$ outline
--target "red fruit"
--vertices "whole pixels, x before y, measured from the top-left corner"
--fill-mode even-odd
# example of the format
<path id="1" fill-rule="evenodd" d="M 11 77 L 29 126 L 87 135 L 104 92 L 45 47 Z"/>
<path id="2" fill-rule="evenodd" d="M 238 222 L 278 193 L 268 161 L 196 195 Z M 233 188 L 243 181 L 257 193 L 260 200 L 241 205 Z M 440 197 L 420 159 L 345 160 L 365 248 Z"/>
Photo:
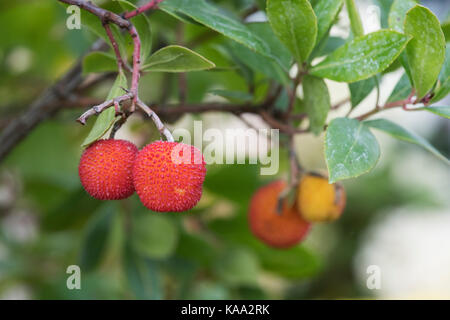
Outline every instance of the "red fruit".
<path id="1" fill-rule="evenodd" d="M 100 200 L 117 200 L 126 198 L 130 196 L 134 193 L 134 187 L 132 177 L 132 167 L 138 151 L 137 147 L 133 144 L 124 140 L 107 139 L 109 140 L 100 140 L 95 142 L 84 151 L 81 157 L 79 167 L 79 172 L 80 180 L 85 190 L 93 197 Z"/>
<path id="2" fill-rule="evenodd" d="M 249 211 L 249 222 L 252 233 L 263 242 L 270 246 L 278 248 L 288 248 L 300 242 L 306 235 L 310 227 L 309 223 L 303 219 L 293 206 L 289 206 L 284 202 L 281 212 L 277 212 L 278 202 L 279 196 L 286 186 L 285 181 L 275 181 L 257 190 L 251 199 Z"/>
<path id="3" fill-rule="evenodd" d="M 206 166 L 201 151 L 193 146 L 175 142 L 158 141 L 144 147 L 138 154 L 134 165 L 133 172 L 134 185 L 141 201 L 145 206 L 151 210 L 161 212 L 179 212 L 188 210 L 194 207 L 200 199 L 202 194 L 202 187 L 206 172 Z"/>

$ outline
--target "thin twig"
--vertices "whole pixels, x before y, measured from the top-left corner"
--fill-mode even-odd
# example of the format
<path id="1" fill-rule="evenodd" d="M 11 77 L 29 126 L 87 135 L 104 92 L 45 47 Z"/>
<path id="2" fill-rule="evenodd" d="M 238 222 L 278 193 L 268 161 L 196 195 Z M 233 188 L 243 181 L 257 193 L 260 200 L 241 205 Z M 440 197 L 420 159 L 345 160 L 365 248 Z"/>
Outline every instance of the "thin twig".
<path id="1" fill-rule="evenodd" d="M 85 125 L 88 118 L 94 115 L 98 115 L 99 114 L 108 108 L 113 106 L 114 105 L 116 106 L 127 100 L 129 100 L 133 98 L 133 93 L 129 92 L 123 95 L 106 101 L 102 103 L 91 108 L 82 114 L 77 120 L 81 124 Z"/>
<path id="2" fill-rule="evenodd" d="M 156 9 L 158 4 L 162 2 L 164 0 L 152 0 L 142 6 L 130 12 L 126 13 L 123 15 L 125 19 L 129 19 L 144 12 L 152 9 Z"/>
<path id="3" fill-rule="evenodd" d="M 116 56 L 119 72 L 123 69 L 131 73 L 132 71 L 131 69 L 122 58 L 121 55 L 117 42 L 114 37 L 109 24 L 104 22 L 103 26 L 111 43 Z"/>
<path id="4" fill-rule="evenodd" d="M 136 105 L 144 111 L 152 120 L 159 131 L 161 135 L 165 137 L 167 141 L 172 142 L 175 140 L 170 132 L 164 125 L 156 113 L 149 107 L 139 99 L 138 99 L 136 103 Z"/>

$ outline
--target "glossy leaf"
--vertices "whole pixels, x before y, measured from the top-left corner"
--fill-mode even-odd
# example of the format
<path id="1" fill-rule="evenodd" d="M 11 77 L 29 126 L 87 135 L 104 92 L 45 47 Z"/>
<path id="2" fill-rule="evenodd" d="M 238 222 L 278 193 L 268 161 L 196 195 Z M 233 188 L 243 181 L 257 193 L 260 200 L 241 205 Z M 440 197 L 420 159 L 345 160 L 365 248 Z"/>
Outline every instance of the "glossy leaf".
<path id="1" fill-rule="evenodd" d="M 407 11 L 417 5 L 417 1 L 413 0 L 395 0 L 392 4 L 391 8 L 389 13 L 388 22 L 390 28 L 399 32 L 404 32 L 404 23 L 406 16 Z"/>
<path id="2" fill-rule="evenodd" d="M 175 45 L 171 45 L 163 48 L 157 51 L 150 56 L 146 64 L 141 68 L 145 71 L 160 72 L 184 72 L 205 70 L 210 69 L 215 67 L 215 64 L 197 53 L 185 47 Z"/>
<path id="3" fill-rule="evenodd" d="M 372 170 L 377 162 L 380 155 L 380 151 L 378 143 L 376 139 L 365 124 L 355 119 L 343 118 L 335 118 L 329 125 L 326 132 L 325 143 L 325 157 L 328 169 L 330 183 L 345 179 L 356 177 Z"/>
<path id="4" fill-rule="evenodd" d="M 272 28 L 277 36 L 286 46 L 290 50 L 297 62 L 302 62 L 306 60 L 310 54 L 316 42 L 317 32 L 317 19 L 309 1 L 305 0 L 268 0 L 267 5 L 267 15 Z"/>
<path id="5" fill-rule="evenodd" d="M 115 121 L 115 107 L 110 107 L 98 115 L 98 116 L 94 125 L 86 138 L 82 144 L 82 146 L 87 146 L 101 138 L 107 131 L 111 128 Z M 119 73 L 110 91 L 106 100 L 109 100 L 124 94 L 123 88 L 127 88 L 127 81 L 126 77 L 123 73 Z"/>
<path id="6" fill-rule="evenodd" d="M 432 153 L 439 158 L 448 164 L 450 164 L 450 161 L 444 156 L 427 141 L 425 139 L 410 132 L 396 124 L 388 120 L 384 119 L 378 119 L 374 120 L 366 121 L 364 123 L 368 126 L 372 127 L 385 132 L 394 137 L 400 140 L 415 144 L 420 146 Z"/>
<path id="7" fill-rule="evenodd" d="M 104 254 L 107 244 L 108 237 L 110 233 L 116 207 L 113 203 L 107 203 L 102 206 L 94 215 L 89 222 L 85 233 L 82 245 L 80 262 L 80 266 L 83 271 L 90 271 L 96 267 L 100 262 Z"/>
<path id="8" fill-rule="evenodd" d="M 254 34 L 243 24 L 235 18 L 224 12 L 220 8 L 209 2 L 202 0 L 166 0 L 159 4 L 159 8 L 179 19 L 178 13 L 181 13 L 204 25 L 209 28 L 218 32 L 232 39 L 265 56 L 270 56 L 270 50 L 267 44 Z"/>
<path id="9" fill-rule="evenodd" d="M 317 35 L 317 43 L 322 40 L 322 39 L 326 34 L 336 19 L 338 14 L 341 9 L 343 5 L 343 0 L 320 0 L 314 7 L 314 11 L 316 15 L 318 28 Z"/>
<path id="10" fill-rule="evenodd" d="M 349 87 L 351 95 L 351 100 L 352 108 L 354 108 L 368 96 L 376 85 L 376 79 L 372 77 L 372 78 L 367 79 L 355 82 L 349 84 Z"/>
<path id="11" fill-rule="evenodd" d="M 438 19 L 430 10 L 417 4 L 415 7 L 408 11 L 405 22 L 405 33 L 414 38 L 408 43 L 406 50 L 409 66 L 411 71 L 411 75 L 418 98 L 419 99 L 423 98 L 430 90 L 437 79 L 445 59 L 445 39 Z"/>
<path id="12" fill-rule="evenodd" d="M 429 107 L 426 107 L 422 109 L 428 111 L 445 118 L 450 119 L 450 106 L 433 106 Z"/>
<path id="13" fill-rule="evenodd" d="M 357 7 L 354 0 L 347 0 L 345 1 L 350 21 L 351 30 L 353 34 L 354 37 L 358 37 L 364 35 L 364 31 L 360 16 L 358 12 L 358 8 Z"/>
<path id="14" fill-rule="evenodd" d="M 399 55 L 405 47 L 409 40 L 407 36 L 397 32 L 388 30 L 380 30 L 354 39 L 347 43 L 325 58 L 325 60 L 312 68 L 311 73 L 317 76 L 331 79 L 337 81 L 353 82 L 366 79 L 387 68 Z"/>
<path id="15" fill-rule="evenodd" d="M 399 80 L 394 88 L 394 89 L 388 99 L 387 102 L 392 102 L 406 99 L 409 95 L 411 93 L 412 87 L 408 77 L 406 73 L 404 73 Z"/>
<path id="16" fill-rule="evenodd" d="M 433 97 L 430 102 L 431 103 L 437 102 L 445 98 L 450 92 L 450 46 L 448 43 L 446 46 L 446 54 L 445 61 L 439 76 L 439 82 L 437 88 Z"/>
<path id="17" fill-rule="evenodd" d="M 103 52 L 91 52 L 84 57 L 83 62 L 83 74 L 93 73 L 98 72 L 102 72 L 117 71 L 118 67 L 116 58 L 110 54 Z"/>
<path id="18" fill-rule="evenodd" d="M 303 80 L 304 102 L 308 116 L 310 121 L 310 127 L 312 132 L 317 135 L 321 133 L 325 124 L 330 107 L 330 98 L 329 94 L 328 89 L 323 79 L 311 76 L 305 76 Z"/>

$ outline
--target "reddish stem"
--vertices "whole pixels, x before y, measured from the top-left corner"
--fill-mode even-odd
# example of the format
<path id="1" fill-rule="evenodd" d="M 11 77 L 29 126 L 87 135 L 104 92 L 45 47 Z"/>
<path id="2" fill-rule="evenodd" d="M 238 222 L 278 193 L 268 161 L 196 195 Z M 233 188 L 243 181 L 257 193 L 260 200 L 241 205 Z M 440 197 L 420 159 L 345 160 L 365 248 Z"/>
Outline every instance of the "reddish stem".
<path id="1" fill-rule="evenodd" d="M 130 12 L 124 14 L 124 18 L 127 19 L 129 19 L 144 12 L 148 10 L 155 9 L 156 9 L 157 5 L 163 1 L 164 0 L 152 0 L 150 1 L 144 5 Z"/>
<path id="2" fill-rule="evenodd" d="M 140 60 L 141 42 L 139 36 L 135 27 L 131 25 L 128 30 L 132 38 L 134 43 L 133 60 L 132 83 L 131 88 L 131 93 L 133 94 L 133 98 L 131 107 L 130 112 L 134 112 L 136 103 L 138 96 L 138 87 L 140 75 L 140 65 L 141 61 Z"/>
<path id="3" fill-rule="evenodd" d="M 128 65 L 125 63 L 121 56 L 121 54 L 116 40 L 115 39 L 109 24 L 108 23 L 104 23 L 104 28 L 111 43 L 116 56 L 119 72 L 124 68 L 129 72 L 132 72 Z"/>

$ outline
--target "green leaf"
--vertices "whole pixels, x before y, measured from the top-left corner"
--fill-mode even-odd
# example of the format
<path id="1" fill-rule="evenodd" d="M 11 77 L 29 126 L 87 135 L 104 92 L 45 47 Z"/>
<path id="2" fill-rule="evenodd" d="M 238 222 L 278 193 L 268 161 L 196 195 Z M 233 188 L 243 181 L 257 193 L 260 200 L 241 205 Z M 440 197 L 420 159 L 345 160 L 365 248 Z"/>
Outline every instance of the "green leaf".
<path id="1" fill-rule="evenodd" d="M 144 256 L 155 259 L 161 259 L 169 257 L 175 250 L 178 239 L 178 231 L 176 227 L 170 219 L 170 218 L 157 214 L 153 214 L 148 212 L 143 213 L 135 216 L 133 225 L 132 244 L 138 253 Z"/>
<path id="2" fill-rule="evenodd" d="M 325 157 L 329 173 L 329 179 L 330 183 L 345 179 L 356 177 L 372 170 L 377 162 L 380 155 L 380 151 L 378 143 L 376 139 L 365 124 L 355 119 L 341 118 L 335 118 L 329 125 L 326 132 L 325 143 Z"/>
<path id="3" fill-rule="evenodd" d="M 419 99 L 423 98 L 430 90 L 433 86 L 439 74 L 445 59 L 445 38 L 438 19 L 430 10 L 420 5 L 417 5 L 408 11 L 405 22 L 405 33 L 413 37 L 407 46 L 406 51 L 412 79 Z"/>
<path id="4" fill-rule="evenodd" d="M 304 101 L 306 108 L 307 113 L 310 121 L 310 127 L 312 132 L 317 135 L 321 133 L 325 124 L 330 107 L 330 99 L 328 89 L 323 79 L 311 76 L 305 76 L 303 80 Z"/>
<path id="5" fill-rule="evenodd" d="M 135 252 L 128 239 L 124 244 L 123 261 L 124 272 L 129 286 L 130 286 L 131 290 L 137 299 L 147 299 L 158 300 L 163 298 L 163 283 L 160 270 L 159 269 L 155 262 L 145 259 Z"/>
<path id="6" fill-rule="evenodd" d="M 372 77 L 367 79 L 351 83 L 349 83 L 349 87 L 351 95 L 351 100 L 352 108 L 354 108 L 368 96 L 376 85 L 376 79 Z"/>
<path id="7" fill-rule="evenodd" d="M 141 63 L 144 64 L 151 53 L 152 39 L 151 28 L 149 19 L 146 14 L 141 14 L 129 19 L 133 24 L 138 32 L 141 43 Z M 121 7 L 126 11 L 131 11 L 138 8 L 137 6 L 129 1 L 123 0 L 115 0 L 120 2 Z"/>
<path id="8" fill-rule="evenodd" d="M 362 24 L 361 19 L 359 15 L 358 10 L 354 1 L 355 0 L 347 0 L 345 1 L 350 21 L 351 29 L 354 37 L 359 37 L 363 35 L 364 35 L 364 30 Z"/>
<path id="9" fill-rule="evenodd" d="M 267 5 L 267 15 L 273 30 L 278 37 L 287 47 L 291 52 L 296 60 L 300 63 L 306 60 L 310 54 L 316 42 L 317 32 L 317 19 L 308 0 L 268 0 Z"/>
<path id="10" fill-rule="evenodd" d="M 408 37 L 395 31 L 385 30 L 381 30 L 354 39 L 350 41 L 325 58 L 325 60 L 312 68 L 311 74 L 321 77 L 328 78 L 336 81 L 349 82 L 353 82 L 366 79 L 387 68 L 399 55 L 409 41 Z"/>
<path id="11" fill-rule="evenodd" d="M 328 36 L 322 40 L 321 44 L 317 45 L 312 54 L 312 57 L 319 57 L 323 56 L 328 55 L 333 52 L 338 48 L 342 46 L 346 43 L 345 39 L 338 37 Z"/>
<path id="12" fill-rule="evenodd" d="M 450 119 L 450 106 L 433 106 L 429 107 L 425 107 L 421 110 L 425 110 L 433 113 L 445 118 Z"/>
<path id="13" fill-rule="evenodd" d="M 388 19 L 388 24 L 390 28 L 399 32 L 404 32 L 404 23 L 406 16 L 407 11 L 417 5 L 417 1 L 413 0 L 395 0 L 392 4 L 389 14 Z"/>
<path id="14" fill-rule="evenodd" d="M 248 102 L 252 100 L 254 96 L 246 92 L 240 91 L 220 90 L 216 89 L 218 90 L 210 90 L 209 93 L 225 98 L 231 102 Z"/>
<path id="15" fill-rule="evenodd" d="M 446 46 L 446 55 L 444 64 L 439 76 L 439 80 L 437 89 L 435 89 L 435 93 L 433 97 L 430 102 L 431 103 L 437 102 L 445 98 L 450 92 L 450 46 L 448 43 Z"/>
<path id="16" fill-rule="evenodd" d="M 88 135 L 82 144 L 83 147 L 87 146 L 101 138 L 107 131 L 111 128 L 115 121 L 115 107 L 110 107 L 102 112 L 97 118 L 95 123 L 93 127 Z M 110 100 L 123 94 L 123 88 L 127 88 L 127 81 L 126 77 L 123 73 L 119 73 L 110 91 L 106 100 Z"/>
<path id="17" fill-rule="evenodd" d="M 319 43 L 329 30 L 336 19 L 338 14 L 343 6 L 343 0 L 320 0 L 314 7 L 314 11 L 317 18 L 317 23 L 318 27 L 316 43 Z"/>
<path id="18" fill-rule="evenodd" d="M 142 68 L 144 71 L 161 72 L 184 72 L 205 70 L 210 69 L 215 67 L 215 64 L 197 53 L 185 47 L 174 45 L 173 45 L 162 48 L 151 55 L 147 62 Z"/>
<path id="19" fill-rule="evenodd" d="M 368 126 L 383 131 L 396 138 L 404 141 L 418 145 L 422 147 L 433 154 L 437 157 L 442 160 L 448 164 L 450 164 L 450 161 L 444 156 L 427 141 L 425 139 L 410 132 L 390 121 L 385 119 L 377 119 L 375 120 L 365 121 L 364 123 Z"/>
<path id="20" fill-rule="evenodd" d="M 117 62 L 115 57 L 110 54 L 103 52 L 91 52 L 84 57 L 83 62 L 83 74 L 87 74 L 93 72 L 100 72 L 117 71 L 118 67 Z"/>
<path id="21" fill-rule="evenodd" d="M 115 204 L 110 202 L 105 204 L 96 212 L 89 222 L 85 233 L 82 245 L 80 261 L 80 266 L 83 271 L 90 271 L 98 265 L 104 255 L 107 244 L 108 236 L 109 236 L 116 208 Z"/>
<path id="22" fill-rule="evenodd" d="M 407 74 L 405 73 L 404 73 L 397 83 L 387 101 L 388 102 L 392 102 L 406 99 L 409 95 L 411 93 L 412 87 Z"/>
<path id="23" fill-rule="evenodd" d="M 223 256 L 218 258 L 216 265 L 216 272 L 221 279 L 228 284 L 236 286 L 238 285 L 243 286 L 253 286 L 257 284 L 257 277 L 260 270 L 259 261 L 252 251 L 240 248 L 234 249 L 227 250 Z"/>
<path id="24" fill-rule="evenodd" d="M 181 13 L 204 25 L 209 28 L 218 32 L 226 36 L 265 56 L 271 56 L 269 47 L 266 43 L 253 33 L 243 24 L 235 18 L 224 12 L 218 7 L 204 0 L 166 0 L 159 4 L 159 8 L 179 19 L 178 13 Z"/>

